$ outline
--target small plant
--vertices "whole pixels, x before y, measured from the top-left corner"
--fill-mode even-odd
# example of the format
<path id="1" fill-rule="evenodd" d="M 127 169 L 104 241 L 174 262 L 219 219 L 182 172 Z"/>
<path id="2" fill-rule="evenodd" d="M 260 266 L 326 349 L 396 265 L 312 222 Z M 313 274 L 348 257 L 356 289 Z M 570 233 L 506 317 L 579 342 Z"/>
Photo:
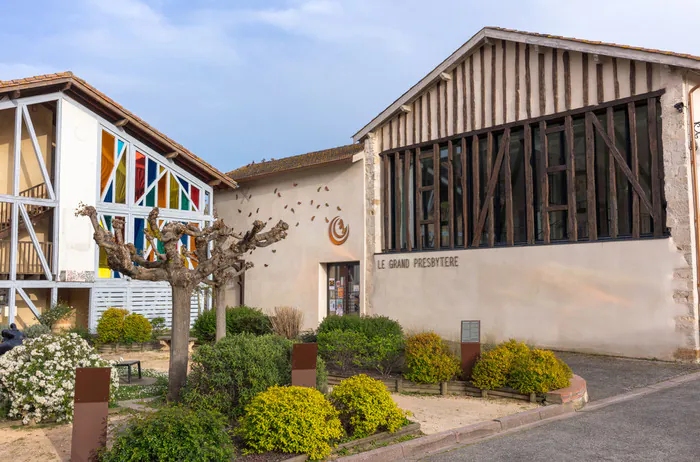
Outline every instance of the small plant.
<path id="1" fill-rule="evenodd" d="M 213 409 L 228 417 L 237 417 L 242 413 L 245 405 L 258 393 L 274 385 L 283 385 L 291 383 L 291 355 L 292 341 L 273 335 L 259 336 L 246 333 L 228 336 L 214 344 L 201 346 L 193 355 L 192 366 L 184 396 L 184 401 L 192 406 Z"/>
<path id="2" fill-rule="evenodd" d="M 379 336 L 397 335 L 402 337 L 403 333 L 400 323 L 384 316 L 347 316 L 329 315 L 319 324 L 318 333 L 328 332 L 336 330 L 360 332 L 367 336 L 369 339 Z"/>
<path id="3" fill-rule="evenodd" d="M 569 366 L 557 358 L 552 352 L 538 349 L 532 349 L 528 355 L 522 355 L 514 358 L 511 371 L 510 370 L 509 386 L 525 394 L 534 393 L 543 393 L 556 389 L 568 387 L 573 374 Z"/>
<path id="4" fill-rule="evenodd" d="M 96 337 L 85 327 L 76 326 L 69 329 L 67 333 L 72 333 L 77 335 L 91 345 L 94 343 Z"/>
<path id="5" fill-rule="evenodd" d="M 55 336 L 48 335 L 26 340 L 22 345 L 14 348 L 0 357 L 0 394 L 9 399 L 11 406 L 8 414 L 12 418 L 22 419 L 23 423 L 52 421 L 63 422 L 72 420 L 74 399 L 75 370 L 79 367 L 110 367 L 110 362 L 101 359 L 95 350 L 74 333 Z M 118 386 L 118 375 L 116 369 L 112 368 L 110 397 L 114 397 Z"/>
<path id="6" fill-rule="evenodd" d="M 123 341 L 126 343 L 138 343 L 147 342 L 151 337 L 152 326 L 150 322 L 143 316 L 139 314 L 133 313 L 125 317 L 123 323 Z"/>
<path id="7" fill-rule="evenodd" d="M 341 438 L 343 434 L 341 423 L 338 417 L 338 413 L 319 391 L 303 387 L 285 387 L 273 386 L 255 397 L 246 408 L 237 432 L 244 440 L 250 453 L 260 453 L 268 451 L 278 451 L 286 453 L 306 453 L 311 460 L 321 460 L 330 454 L 332 442 Z"/>
<path id="8" fill-rule="evenodd" d="M 124 431 L 116 439 L 111 449 L 103 453 L 101 460 L 105 462 L 140 461 L 228 461 L 232 460 L 234 453 L 230 437 L 226 430 L 226 423 L 220 415 L 203 410 L 192 410 L 182 406 L 169 406 L 152 413 L 148 413 L 135 417 Z"/>
<path id="9" fill-rule="evenodd" d="M 42 324 L 35 324 L 25 328 L 22 332 L 25 337 L 29 339 L 33 338 L 37 338 L 43 335 L 51 334 L 52 333 L 50 328 Z"/>
<path id="10" fill-rule="evenodd" d="M 352 331 L 334 330 L 319 333 L 318 338 L 319 354 L 331 365 L 345 372 L 356 366 L 361 366 L 360 358 L 365 355 L 368 347 L 368 341 L 366 336 L 361 333 Z"/>
<path id="11" fill-rule="evenodd" d="M 39 323 L 47 327 L 52 330 L 56 324 L 72 315 L 75 310 L 73 307 L 64 302 L 58 302 L 58 303 L 45 310 L 38 318 Z"/>
<path id="12" fill-rule="evenodd" d="M 152 340 L 157 340 L 158 337 L 163 335 L 165 331 L 166 322 L 165 318 L 161 317 L 156 317 L 150 320 L 152 328 L 151 332 Z"/>
<path id="13" fill-rule="evenodd" d="M 256 335 L 264 335 L 272 333 L 271 323 L 269 317 L 263 313 L 260 309 L 248 307 L 243 305 L 234 308 L 226 307 L 226 322 L 227 336 L 242 333 L 250 333 Z M 196 338 L 204 342 L 209 342 L 215 340 L 216 330 L 216 315 L 215 310 L 210 310 L 202 313 L 195 321 L 193 327 L 193 333 Z"/>
<path id="14" fill-rule="evenodd" d="M 273 332 L 278 335 L 286 338 L 290 340 L 296 339 L 300 333 L 303 319 L 303 314 L 300 310 L 288 306 L 274 307 L 274 314 L 270 318 Z"/>
<path id="15" fill-rule="evenodd" d="M 405 351 L 406 371 L 403 378 L 418 383 L 436 383 L 450 380 L 460 372 L 460 365 L 459 361 L 444 340 L 438 335 L 432 332 L 415 334 L 407 338 Z"/>
<path id="16" fill-rule="evenodd" d="M 115 343 L 120 341 L 123 339 L 124 327 L 124 320 L 127 315 L 129 315 L 129 311 L 125 309 L 115 308 L 109 308 L 103 313 L 98 322 L 97 327 L 97 331 L 98 341 L 102 343 Z"/>
<path id="17" fill-rule="evenodd" d="M 386 430 L 393 433 L 407 422 L 406 417 L 406 412 L 398 408 L 384 383 L 380 381 L 361 374 L 346 379 L 333 389 L 331 396 L 331 401 L 340 413 L 340 418 L 348 434 L 356 438 L 361 438 L 369 436 L 380 430 Z"/>
<path id="18" fill-rule="evenodd" d="M 491 390 L 504 387 L 508 384 L 514 359 L 529 355 L 530 350 L 524 343 L 511 339 L 484 353 L 483 353 L 473 368 L 471 382 L 480 389 Z"/>
<path id="19" fill-rule="evenodd" d="M 317 343 L 318 339 L 317 337 L 317 333 L 313 330 L 305 330 L 299 334 L 299 340 L 303 343 Z"/>

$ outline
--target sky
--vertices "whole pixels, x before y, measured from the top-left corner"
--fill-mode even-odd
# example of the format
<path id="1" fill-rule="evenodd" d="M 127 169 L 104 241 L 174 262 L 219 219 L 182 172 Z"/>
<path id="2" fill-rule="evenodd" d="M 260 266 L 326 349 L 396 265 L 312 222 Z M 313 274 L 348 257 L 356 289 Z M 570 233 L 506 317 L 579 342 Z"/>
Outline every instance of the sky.
<path id="1" fill-rule="evenodd" d="M 675 51 L 700 55 L 700 40 L 693 40 L 700 11 L 700 0 L 501 0 L 497 2 L 462 0 L 79 0 L 62 1 L 46 0 L 20 1 L 0 0 L 3 23 L 0 33 L 0 80 L 70 70 L 222 171 L 228 171 L 251 162 L 314 151 L 352 143 L 351 136 L 483 27 L 495 26 Z"/>

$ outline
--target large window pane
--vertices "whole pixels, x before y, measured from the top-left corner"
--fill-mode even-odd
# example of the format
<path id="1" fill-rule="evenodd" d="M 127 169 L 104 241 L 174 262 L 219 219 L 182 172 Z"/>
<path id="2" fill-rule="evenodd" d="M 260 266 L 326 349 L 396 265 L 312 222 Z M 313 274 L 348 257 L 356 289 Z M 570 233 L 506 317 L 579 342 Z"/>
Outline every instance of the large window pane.
<path id="1" fill-rule="evenodd" d="M 41 159 L 51 182 L 54 183 L 54 158 L 56 126 L 56 119 L 55 102 L 26 106 L 30 121 L 23 117 L 20 162 L 20 176 L 19 187 L 21 196 L 36 198 L 49 198 L 46 182 L 39 159 Z M 35 136 L 35 141 L 31 136 L 32 131 Z M 39 148 L 37 152 L 34 141 Z"/>
<path id="2" fill-rule="evenodd" d="M 14 138 L 15 116 L 15 108 L 0 111 L 0 165 L 4 167 L 0 171 L 0 194 L 13 195 L 14 155 Z"/>
<path id="3" fill-rule="evenodd" d="M 462 187 L 462 153 L 461 140 L 453 141 L 453 160 L 452 164 L 453 170 L 453 187 L 454 213 L 453 218 L 454 222 L 455 244 L 456 247 L 463 247 L 465 238 L 464 227 L 464 217 L 463 208 L 466 197 Z"/>
<path id="4" fill-rule="evenodd" d="M 513 212 L 514 243 L 523 243 L 527 241 L 527 217 L 525 177 L 524 150 L 524 130 L 521 128 L 511 130 L 509 151 L 510 155 L 511 180 L 512 188 Z"/>

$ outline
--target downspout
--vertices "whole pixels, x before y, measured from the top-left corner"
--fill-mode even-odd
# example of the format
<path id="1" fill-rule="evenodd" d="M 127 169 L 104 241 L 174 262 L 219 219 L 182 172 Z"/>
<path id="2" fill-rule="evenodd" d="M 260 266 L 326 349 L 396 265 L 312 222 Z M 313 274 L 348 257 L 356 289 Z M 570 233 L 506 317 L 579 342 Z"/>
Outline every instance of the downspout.
<path id="1" fill-rule="evenodd" d="M 699 237 L 698 208 L 698 181 L 696 161 L 697 150 L 695 132 L 695 120 L 693 102 L 693 94 L 700 86 L 700 84 L 691 88 L 688 93 L 688 104 L 690 116 L 691 142 L 691 171 L 693 187 L 693 214 L 695 234 L 696 264 L 696 286 L 700 286 L 700 252 Z"/>

